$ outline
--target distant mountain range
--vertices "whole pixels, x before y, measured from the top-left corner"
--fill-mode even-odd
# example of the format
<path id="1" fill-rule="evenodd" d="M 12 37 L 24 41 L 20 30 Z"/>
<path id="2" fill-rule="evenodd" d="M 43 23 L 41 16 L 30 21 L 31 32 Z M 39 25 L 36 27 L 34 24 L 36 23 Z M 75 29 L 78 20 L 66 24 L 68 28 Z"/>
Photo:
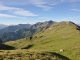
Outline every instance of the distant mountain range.
<path id="1" fill-rule="evenodd" d="M 0 37 L 4 42 L 9 41 L 20 39 L 26 37 L 31 36 L 36 32 L 38 32 L 46 29 L 53 23 L 55 22 L 52 21 L 48 21 L 44 22 L 39 22 L 35 24 L 32 25 L 28 24 L 21 24 L 13 26 L 9 26 L 5 28 L 0 30 Z"/>
<path id="2" fill-rule="evenodd" d="M 2 29 L 6 27 L 7 27 L 7 25 L 1 24 L 0 25 L 0 29 Z"/>
<path id="3" fill-rule="evenodd" d="M 4 33 L 13 32 L 19 29 L 24 28 L 30 28 L 32 26 L 29 24 L 21 24 L 17 25 L 14 25 L 8 26 L 0 30 L 0 34 Z"/>

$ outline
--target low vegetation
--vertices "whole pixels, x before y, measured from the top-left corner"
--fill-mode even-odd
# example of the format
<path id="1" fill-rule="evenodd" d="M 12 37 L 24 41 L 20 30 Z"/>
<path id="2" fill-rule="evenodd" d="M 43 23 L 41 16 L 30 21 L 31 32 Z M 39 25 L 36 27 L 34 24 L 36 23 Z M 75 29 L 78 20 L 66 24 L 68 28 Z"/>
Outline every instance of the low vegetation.
<path id="1" fill-rule="evenodd" d="M 36 52 L 25 50 L 10 50 L 12 51 L 6 50 L 7 51 L 1 50 L 0 53 L 0 60 L 70 60 L 68 58 L 59 54 L 51 52 L 46 52 L 34 51 Z"/>

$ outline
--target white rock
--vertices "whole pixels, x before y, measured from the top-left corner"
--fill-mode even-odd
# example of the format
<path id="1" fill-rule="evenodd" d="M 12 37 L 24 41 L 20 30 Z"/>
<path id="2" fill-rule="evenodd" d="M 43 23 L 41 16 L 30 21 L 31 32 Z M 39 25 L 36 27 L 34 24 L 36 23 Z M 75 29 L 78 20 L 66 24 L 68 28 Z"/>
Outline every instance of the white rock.
<path id="1" fill-rule="evenodd" d="M 64 50 L 62 49 L 60 49 L 60 52 L 64 52 Z"/>

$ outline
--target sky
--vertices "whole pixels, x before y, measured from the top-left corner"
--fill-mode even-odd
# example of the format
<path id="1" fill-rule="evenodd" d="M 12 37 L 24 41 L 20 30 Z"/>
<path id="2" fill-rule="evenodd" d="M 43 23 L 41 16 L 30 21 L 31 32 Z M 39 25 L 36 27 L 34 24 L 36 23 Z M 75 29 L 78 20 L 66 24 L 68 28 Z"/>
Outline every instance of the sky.
<path id="1" fill-rule="evenodd" d="M 0 0 L 0 24 L 12 25 L 19 24 L 25 24 L 30 23 L 28 24 L 33 24 L 37 22 L 42 22 L 52 20 L 57 22 L 64 21 L 71 21 L 79 24 L 80 22 L 80 0 Z"/>

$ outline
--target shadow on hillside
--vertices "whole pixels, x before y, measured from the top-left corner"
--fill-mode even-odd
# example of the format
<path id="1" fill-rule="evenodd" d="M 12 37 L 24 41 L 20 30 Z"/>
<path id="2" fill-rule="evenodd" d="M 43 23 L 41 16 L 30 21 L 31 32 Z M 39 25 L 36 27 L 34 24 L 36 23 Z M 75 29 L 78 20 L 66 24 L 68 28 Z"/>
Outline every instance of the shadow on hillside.
<path id="1" fill-rule="evenodd" d="M 50 52 L 51 54 L 56 56 L 60 58 L 62 58 L 62 60 L 71 60 L 67 57 L 54 52 Z"/>
<path id="2" fill-rule="evenodd" d="M 30 44 L 25 47 L 21 49 L 29 49 L 34 46 L 32 45 L 34 44 Z"/>
<path id="3" fill-rule="evenodd" d="M 6 45 L 7 44 L 0 44 L 0 50 L 11 50 L 16 49 L 14 47 Z"/>

